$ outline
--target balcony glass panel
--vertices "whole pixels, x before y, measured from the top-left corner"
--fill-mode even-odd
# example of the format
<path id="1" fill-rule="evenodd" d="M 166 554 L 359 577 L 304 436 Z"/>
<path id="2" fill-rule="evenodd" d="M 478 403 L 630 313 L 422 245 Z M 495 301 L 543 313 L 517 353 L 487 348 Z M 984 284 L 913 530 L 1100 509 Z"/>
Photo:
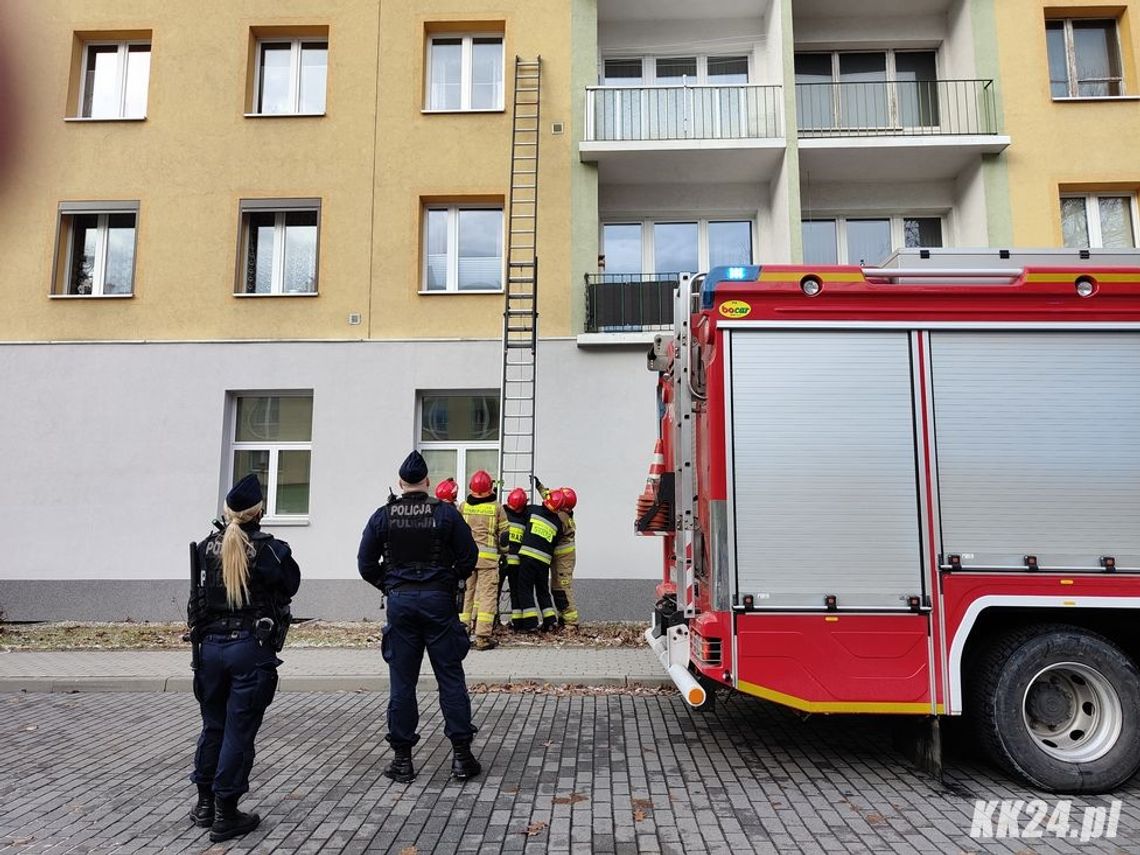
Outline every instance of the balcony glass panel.
<path id="1" fill-rule="evenodd" d="M 939 125 L 939 102 L 934 52 L 906 52 L 895 54 L 899 123 L 903 127 L 934 127 Z"/>
<path id="2" fill-rule="evenodd" d="M 603 249 L 606 272 L 613 274 L 637 274 L 643 269 L 641 236 L 642 226 L 638 223 L 632 224 L 607 224 L 603 226 Z"/>
<path id="3" fill-rule="evenodd" d="M 840 82 L 847 85 L 840 87 L 839 102 L 840 124 L 845 127 L 866 128 L 887 127 L 890 122 L 887 88 L 881 84 L 886 82 L 886 55 L 882 53 L 846 53 L 839 56 L 839 72 Z"/>
<path id="4" fill-rule="evenodd" d="M 832 220 L 805 220 L 802 224 L 803 251 L 805 264 L 823 264 L 832 265 L 837 263 L 836 221 Z"/>
<path id="5" fill-rule="evenodd" d="M 847 223 L 848 263 L 858 265 L 874 265 L 880 263 L 890 256 L 892 249 L 890 219 L 863 220 L 849 219 Z"/>
<path id="6" fill-rule="evenodd" d="M 700 266 L 697 222 L 687 223 L 655 223 L 653 227 L 654 233 L 654 267 L 656 271 L 673 272 L 699 272 Z"/>
<path id="7" fill-rule="evenodd" d="M 834 125 L 833 90 L 832 85 L 832 54 L 805 54 L 795 55 L 795 68 L 797 112 L 801 129 L 831 129 Z"/>
<path id="8" fill-rule="evenodd" d="M 748 265 L 752 263 L 752 250 L 751 223 L 747 221 L 735 222 L 709 222 L 708 227 L 709 255 L 709 267 L 736 265 Z"/>

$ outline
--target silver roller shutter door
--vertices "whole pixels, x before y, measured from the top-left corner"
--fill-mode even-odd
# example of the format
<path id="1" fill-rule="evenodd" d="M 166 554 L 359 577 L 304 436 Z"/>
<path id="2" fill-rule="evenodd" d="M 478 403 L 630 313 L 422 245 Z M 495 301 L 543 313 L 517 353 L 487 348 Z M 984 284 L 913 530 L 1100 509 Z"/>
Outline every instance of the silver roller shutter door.
<path id="1" fill-rule="evenodd" d="M 757 608 L 822 608 L 824 595 L 836 594 L 840 608 L 905 608 L 903 597 L 922 593 L 909 340 L 907 332 L 822 332 L 743 330 L 731 332 L 731 373 L 734 524 L 739 594 L 754 594 Z"/>
<path id="2" fill-rule="evenodd" d="M 964 567 L 1022 567 L 1024 555 L 1036 555 L 1041 566 L 1098 569 L 1101 555 L 1114 555 L 1119 567 L 1140 567 L 1140 335 L 1108 332 L 942 332 L 931 333 L 933 382 L 943 553 L 961 555 Z"/>

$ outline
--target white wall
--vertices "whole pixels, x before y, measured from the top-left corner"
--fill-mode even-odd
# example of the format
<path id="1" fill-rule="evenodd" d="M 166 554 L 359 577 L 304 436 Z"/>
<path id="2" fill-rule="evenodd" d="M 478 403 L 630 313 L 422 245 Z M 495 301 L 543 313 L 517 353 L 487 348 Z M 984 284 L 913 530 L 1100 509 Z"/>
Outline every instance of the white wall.
<path id="1" fill-rule="evenodd" d="M 984 247 L 989 245 L 988 212 L 983 174 L 982 161 L 979 157 L 959 174 L 955 183 L 956 196 L 955 205 L 954 230 L 955 245 L 962 247 Z"/>
<path id="2" fill-rule="evenodd" d="M 180 579 L 185 577 L 187 542 L 205 536 L 224 490 L 221 480 L 228 451 L 224 420 L 228 390 L 313 389 L 314 399 L 310 525 L 271 529 L 293 545 L 307 578 L 356 578 L 355 554 L 364 522 L 396 483 L 396 468 L 414 444 L 416 389 L 498 388 L 501 356 L 499 342 L 417 342 L 2 345 L 0 387 L 8 416 L 0 421 L 0 536 L 5 544 L 0 579 Z M 572 485 L 580 493 L 578 575 L 589 578 L 655 577 L 660 571 L 659 543 L 632 535 L 635 501 L 644 485 L 655 436 L 655 376 L 646 371 L 643 348 L 586 352 L 565 340 L 541 342 L 538 400 L 540 478 Z"/>
<path id="3" fill-rule="evenodd" d="M 794 35 L 796 51 L 817 48 L 828 49 L 842 47 L 853 49 L 869 48 L 912 48 L 935 47 L 948 37 L 948 25 L 946 17 L 941 15 L 906 15 L 902 13 L 888 16 L 856 15 L 837 17 L 796 17 Z"/>
<path id="4" fill-rule="evenodd" d="M 604 57 L 670 56 L 704 54 L 727 54 L 748 53 L 753 56 L 753 72 L 757 83 L 780 83 L 779 75 L 771 76 L 773 68 L 766 58 L 770 52 L 779 53 L 779 42 L 768 45 L 764 19 L 760 17 L 740 18 L 710 18 L 703 20 L 677 20 L 604 22 L 599 27 L 598 36 L 599 50 Z"/>
<path id="5" fill-rule="evenodd" d="M 943 52 L 941 74 L 945 79 L 971 79 L 977 77 L 972 21 L 969 8 L 970 4 L 969 0 L 954 0 L 948 12 L 949 35 Z"/>
<path id="6" fill-rule="evenodd" d="M 825 215 L 839 215 L 855 212 L 874 214 L 892 214 L 907 213 L 935 215 L 950 211 L 955 203 L 956 192 L 953 180 L 915 183 L 870 182 L 802 182 L 801 187 L 801 202 L 804 218 Z"/>

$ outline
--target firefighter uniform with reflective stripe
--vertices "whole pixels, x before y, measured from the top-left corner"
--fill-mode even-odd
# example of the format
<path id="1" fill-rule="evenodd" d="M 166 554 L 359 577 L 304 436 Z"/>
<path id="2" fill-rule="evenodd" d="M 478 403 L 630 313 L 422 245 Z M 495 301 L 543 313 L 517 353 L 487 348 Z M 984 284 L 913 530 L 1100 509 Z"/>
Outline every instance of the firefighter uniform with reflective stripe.
<path id="1" fill-rule="evenodd" d="M 474 622 L 476 637 L 489 637 L 492 633 L 497 607 L 499 574 L 500 540 L 508 531 L 508 523 L 505 511 L 497 502 L 496 494 L 480 497 L 470 495 L 459 506 L 458 510 L 470 527 L 478 549 L 478 558 L 473 579 L 469 580 L 465 594 L 463 608 L 459 615 L 460 621 L 468 627 Z"/>
<path id="2" fill-rule="evenodd" d="M 503 507 L 508 526 L 503 544 L 505 548 L 504 560 L 511 607 L 511 621 L 513 629 L 521 629 L 523 615 L 519 593 L 520 586 L 519 571 L 521 561 L 519 552 L 528 521 L 528 516 L 525 508 L 518 513 L 507 507 Z"/>
<path id="3" fill-rule="evenodd" d="M 554 608 L 549 586 L 550 568 L 555 548 L 562 534 L 562 527 L 557 513 L 541 505 L 531 504 L 528 509 L 528 519 L 519 550 L 520 563 L 519 588 L 521 615 L 521 628 L 525 630 L 535 629 L 541 624 L 552 627 L 557 621 L 557 612 Z"/>
<path id="4" fill-rule="evenodd" d="M 551 574 L 551 591 L 554 604 L 559 613 L 560 622 L 569 627 L 576 627 L 579 621 L 579 617 L 572 588 L 572 577 L 576 562 L 575 543 L 576 526 L 573 517 L 573 512 L 559 511 L 558 515 L 562 526 L 562 537 L 555 546 Z"/>

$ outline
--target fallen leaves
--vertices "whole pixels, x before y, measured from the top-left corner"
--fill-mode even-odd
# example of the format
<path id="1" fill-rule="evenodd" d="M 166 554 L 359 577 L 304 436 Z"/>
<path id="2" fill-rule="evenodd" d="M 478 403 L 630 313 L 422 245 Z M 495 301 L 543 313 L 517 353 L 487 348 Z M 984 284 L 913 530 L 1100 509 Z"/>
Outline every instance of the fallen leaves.
<path id="1" fill-rule="evenodd" d="M 648 818 L 647 812 L 639 808 L 633 811 L 633 818 L 635 822 L 641 822 Z"/>
<path id="2" fill-rule="evenodd" d="M 567 804 L 572 805 L 580 802 L 587 801 L 587 797 L 584 795 L 577 792 L 573 792 L 568 796 L 557 796 L 553 798 L 553 804 L 559 805 L 563 805 Z"/>
<path id="3" fill-rule="evenodd" d="M 534 837 L 541 833 L 549 824 L 544 821 L 538 820 L 531 823 L 521 834 L 524 834 L 529 837 Z"/>
<path id="4" fill-rule="evenodd" d="M 672 685 L 648 686 L 644 685 L 608 686 L 573 684 L 559 684 L 532 682 L 518 682 L 502 684 L 476 683 L 468 687 L 469 694 L 504 694 L 527 695 L 580 696 L 639 696 L 644 697 L 677 695 L 679 691 Z"/>
<path id="5" fill-rule="evenodd" d="M 649 799 L 642 799 L 636 798 L 631 800 L 631 803 L 634 808 L 651 809 L 653 808 L 653 802 Z"/>
<path id="6" fill-rule="evenodd" d="M 415 845 L 411 845 L 401 849 L 399 855 L 418 855 L 418 851 Z"/>

